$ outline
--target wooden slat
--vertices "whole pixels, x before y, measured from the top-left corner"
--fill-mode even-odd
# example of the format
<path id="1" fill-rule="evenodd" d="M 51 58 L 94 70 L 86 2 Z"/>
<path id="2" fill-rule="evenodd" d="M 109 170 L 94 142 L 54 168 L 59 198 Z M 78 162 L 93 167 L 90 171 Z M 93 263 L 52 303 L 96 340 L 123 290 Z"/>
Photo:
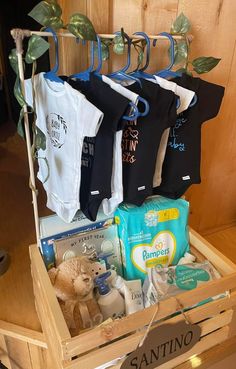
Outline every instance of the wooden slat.
<path id="1" fill-rule="evenodd" d="M 199 323 L 199 325 L 201 328 L 201 336 L 204 336 L 218 329 L 230 324 L 233 314 L 233 309 L 226 311 L 210 319 L 207 319 L 206 321 Z"/>
<path id="2" fill-rule="evenodd" d="M 64 369 L 76 369 L 80 367 L 84 369 L 92 369 L 97 366 L 101 365 L 106 362 L 116 359 L 118 357 L 122 357 L 127 351 L 130 347 L 136 347 L 128 344 L 131 341 L 127 341 L 125 346 L 119 342 L 109 345 L 105 350 L 101 350 L 98 352 L 92 352 L 82 357 L 64 365 Z M 186 360 L 194 354 L 197 354 L 227 339 L 229 331 L 228 325 L 207 336 L 202 338 L 194 347 L 185 354 L 181 355 L 175 359 L 170 361 L 169 362 L 158 367 L 158 368 L 163 369 L 172 369 L 173 367 Z M 119 366 L 115 367 L 119 369 Z"/>
<path id="3" fill-rule="evenodd" d="M 9 356 L 8 355 L 7 345 L 6 344 L 5 338 L 1 333 L 0 338 L 0 359 L 3 364 L 9 369 L 13 369 L 12 368 Z"/>
<path id="4" fill-rule="evenodd" d="M 51 361 L 51 356 L 50 358 L 48 350 L 46 350 L 40 347 L 30 344 L 28 344 L 29 353 L 31 362 L 32 369 L 50 369 L 55 368 L 54 362 Z"/>
<path id="5" fill-rule="evenodd" d="M 35 291 L 35 299 L 36 309 L 38 313 L 39 318 L 41 322 L 42 328 L 44 332 L 51 358 L 53 359 L 54 365 L 57 369 L 61 368 L 61 364 L 64 357 L 63 356 L 61 341 L 60 337 L 58 336 L 57 327 L 53 323 L 51 319 L 51 315 L 52 313 L 49 306 L 45 302 L 44 296 L 42 294 L 42 290 L 38 287 Z M 35 278 L 33 272 L 33 280 Z M 64 319 L 63 315 L 62 317 L 63 321 Z M 35 287 L 35 280 L 34 285 Z"/>
<path id="6" fill-rule="evenodd" d="M 40 305 L 36 302 L 37 311 L 39 312 L 39 317 L 41 318 L 41 322 L 43 329 L 45 333 L 45 336 L 47 340 L 48 349 L 52 360 L 53 360 L 53 364 L 55 369 L 61 369 L 62 365 L 62 361 L 63 359 L 61 350 L 60 343 L 56 337 L 55 331 L 52 328 L 51 324 L 48 322 L 47 317 L 47 313 L 45 309 L 44 308 L 43 304 Z"/>
<path id="7" fill-rule="evenodd" d="M 0 320 L 0 334 L 14 338 L 18 339 L 22 341 L 30 343 L 40 347 L 47 348 L 47 346 L 43 333 L 42 333 L 18 326 L 17 325 Z"/>
<path id="8" fill-rule="evenodd" d="M 236 267 L 234 263 L 232 262 L 225 256 L 202 237 L 197 232 L 190 228 L 189 235 L 190 239 L 190 243 L 211 262 L 217 269 L 217 270 L 223 274 L 227 273 L 231 273 L 236 271 Z"/>
<path id="9" fill-rule="evenodd" d="M 12 369 L 32 369 L 28 346 L 28 344 L 27 343 L 11 337 L 6 337 L 6 341 L 8 352 L 12 367 Z"/>
<path id="10" fill-rule="evenodd" d="M 44 359 L 42 355 L 42 351 L 39 347 L 32 345 L 28 345 L 29 352 L 31 363 L 31 365 L 32 369 L 48 369 L 45 362 L 44 363 Z"/>
<path id="11" fill-rule="evenodd" d="M 196 323 L 209 317 L 215 316 L 219 317 L 219 312 L 230 308 L 236 305 L 236 293 L 233 293 L 230 298 L 225 298 L 217 300 L 195 308 L 190 310 L 185 313 L 186 317 L 193 323 Z M 80 354 L 89 350 L 97 347 L 103 343 L 107 343 L 105 338 L 102 339 L 100 332 L 97 334 L 100 329 L 96 328 L 94 330 L 73 338 L 69 341 L 65 342 L 65 351 L 67 355 L 64 357 L 71 357 Z M 170 322 L 176 322 L 182 319 L 181 315 L 168 320 Z M 150 317 L 154 313 L 150 313 L 149 317 L 146 321 L 146 325 L 150 321 Z M 144 325 L 140 320 L 140 328 Z M 232 314 L 232 310 L 230 310 L 230 317 Z M 139 322 L 140 317 L 136 318 Z M 137 343 L 135 340 L 135 344 Z"/>
<path id="12" fill-rule="evenodd" d="M 47 273 L 41 256 L 38 249 L 37 245 L 33 245 L 29 247 L 30 253 L 32 269 L 35 276 L 35 288 L 40 288 L 43 296 L 43 303 L 47 303 L 50 307 L 51 316 L 50 317 L 52 323 L 57 329 L 58 338 L 62 341 L 68 338 L 70 338 L 70 334 L 64 319 L 53 288 Z"/>

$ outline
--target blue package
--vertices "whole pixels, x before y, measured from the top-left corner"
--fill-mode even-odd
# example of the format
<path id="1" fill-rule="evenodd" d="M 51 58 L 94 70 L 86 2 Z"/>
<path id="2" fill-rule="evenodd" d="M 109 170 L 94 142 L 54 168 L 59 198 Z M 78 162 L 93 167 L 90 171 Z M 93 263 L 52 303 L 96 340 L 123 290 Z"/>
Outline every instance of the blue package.
<path id="1" fill-rule="evenodd" d="M 188 221 L 189 203 L 183 199 L 172 200 L 160 196 L 156 196 L 147 199 L 140 207 L 129 204 L 121 204 L 115 212 L 115 222 L 118 226 L 118 233 L 121 245 L 121 250 L 124 278 L 128 280 L 137 279 L 144 281 L 148 269 L 157 265 L 164 267 L 177 264 L 180 258 L 184 256 L 185 252 L 189 252 Z"/>

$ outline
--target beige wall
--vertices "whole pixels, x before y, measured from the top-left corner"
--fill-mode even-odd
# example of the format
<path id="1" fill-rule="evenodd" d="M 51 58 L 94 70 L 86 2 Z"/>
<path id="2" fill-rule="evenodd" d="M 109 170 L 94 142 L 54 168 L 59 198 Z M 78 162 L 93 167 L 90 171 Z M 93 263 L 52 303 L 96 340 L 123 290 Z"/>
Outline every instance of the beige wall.
<path id="1" fill-rule="evenodd" d="M 169 31 L 172 23 L 178 14 L 183 11 L 191 22 L 194 39 L 191 49 L 191 58 L 199 56 L 214 56 L 222 59 L 219 65 L 212 71 L 201 77 L 211 82 L 220 84 L 226 87 L 225 97 L 219 116 L 202 127 L 202 185 L 195 185 L 187 192 L 186 197 L 190 201 L 191 207 L 190 223 L 196 229 L 204 232 L 210 229 L 228 225 L 236 221 L 236 105 L 235 101 L 236 95 L 236 53 L 235 48 L 236 26 L 236 1 L 232 0 L 89 0 L 60 0 L 63 10 L 65 23 L 68 19 L 68 16 L 76 12 L 87 14 L 92 21 L 97 32 L 107 33 L 119 30 L 122 26 L 127 33 L 143 30 L 148 33 L 156 34 L 162 31 Z M 62 55 L 61 64 L 64 72 L 71 72 L 78 71 L 81 66 L 85 67 L 87 60 L 86 50 L 81 51 L 72 40 L 65 40 L 61 48 Z M 159 70 L 166 62 L 165 49 L 161 46 L 152 52 L 150 70 Z M 122 61 L 122 57 L 114 56 L 104 68 L 104 72 L 109 68 L 115 70 Z"/>

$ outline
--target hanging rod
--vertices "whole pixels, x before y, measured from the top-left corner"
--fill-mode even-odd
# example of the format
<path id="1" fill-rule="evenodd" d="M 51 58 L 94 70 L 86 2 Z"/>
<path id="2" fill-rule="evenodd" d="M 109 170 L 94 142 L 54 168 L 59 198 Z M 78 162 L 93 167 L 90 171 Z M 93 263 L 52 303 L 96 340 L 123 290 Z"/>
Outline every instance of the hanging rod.
<path id="1" fill-rule="evenodd" d="M 32 35 L 34 35 L 51 37 L 54 35 L 50 32 L 34 31 L 29 30 L 17 29 L 12 29 L 10 34 L 14 37 L 13 35 L 17 32 L 18 33 L 20 32 L 23 37 L 29 37 Z M 159 35 L 148 35 L 149 39 L 155 40 L 158 39 L 164 40 L 168 40 L 167 36 Z M 59 32 L 58 31 L 57 36 L 62 37 L 77 37 L 72 34 L 73 33 L 65 32 Z M 104 38 L 110 39 L 115 37 L 118 35 L 114 34 L 98 34 L 99 37 Z M 144 39 L 144 37 L 140 35 L 132 35 L 131 34 L 130 39 Z M 180 40 L 184 38 L 184 36 L 180 35 L 172 35 L 172 37 L 176 40 Z M 188 35 L 187 37 L 189 41 L 192 41 L 193 37 L 192 35 Z"/>

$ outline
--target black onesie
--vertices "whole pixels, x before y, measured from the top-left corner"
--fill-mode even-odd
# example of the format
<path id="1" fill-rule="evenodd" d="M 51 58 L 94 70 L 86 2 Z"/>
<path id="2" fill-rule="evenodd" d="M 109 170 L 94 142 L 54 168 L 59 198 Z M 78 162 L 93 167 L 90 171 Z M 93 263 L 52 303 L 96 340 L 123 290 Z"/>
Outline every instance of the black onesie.
<path id="1" fill-rule="evenodd" d="M 140 79 L 142 86 L 137 82 L 127 87 L 130 90 L 136 93 L 148 101 L 150 110 L 147 116 L 138 118 L 137 122 L 128 122 L 123 133 L 122 142 L 123 164 L 123 177 L 124 201 L 140 206 L 147 196 L 152 195 L 152 186 L 155 169 L 157 153 L 159 146 L 162 134 L 165 129 L 174 125 L 177 117 L 176 109 L 177 97 L 173 92 L 162 88 L 158 85 L 144 79 Z M 143 108 L 142 104 L 137 106 L 141 112 Z"/>
<path id="2" fill-rule="evenodd" d="M 185 74 L 172 80 L 178 85 L 196 92 L 197 98 L 197 104 L 178 115 L 175 126 L 171 128 L 166 152 L 162 170 L 162 181 L 160 186 L 154 189 L 154 194 L 158 194 L 170 198 L 176 199 L 183 195 L 190 185 L 201 182 L 200 173 L 201 147 L 201 127 L 202 123 L 215 117 L 218 113 L 224 93 L 224 87 L 204 81 L 199 78 L 195 78 Z"/>
<path id="3" fill-rule="evenodd" d="M 91 74 L 89 81 L 73 80 L 69 81 L 70 85 L 84 94 L 88 100 L 104 113 L 104 117 L 96 137 L 85 137 L 83 145 L 82 155 L 81 170 L 80 201 L 80 207 L 82 211 L 88 219 L 95 221 L 99 207 L 103 199 L 111 197 L 111 182 L 113 159 L 113 148 L 114 136 L 117 131 L 124 128 L 126 122 L 121 118 L 126 114 L 129 109 L 129 100 L 117 92 L 95 75 Z"/>

